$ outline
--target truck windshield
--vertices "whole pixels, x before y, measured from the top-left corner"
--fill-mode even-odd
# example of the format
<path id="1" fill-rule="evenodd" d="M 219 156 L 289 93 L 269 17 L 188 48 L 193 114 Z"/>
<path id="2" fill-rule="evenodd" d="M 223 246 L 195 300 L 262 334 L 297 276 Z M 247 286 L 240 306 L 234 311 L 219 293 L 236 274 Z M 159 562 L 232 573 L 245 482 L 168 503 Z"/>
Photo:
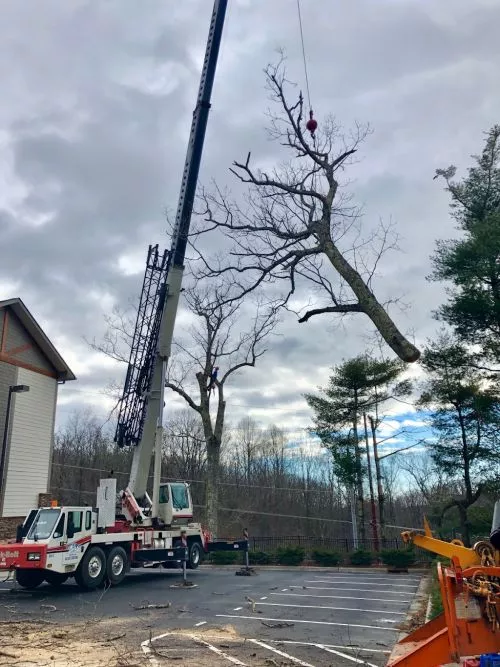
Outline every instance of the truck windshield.
<path id="1" fill-rule="evenodd" d="M 60 509 L 41 509 L 34 521 L 27 536 L 28 539 L 39 540 L 49 539 L 60 515 Z"/>
<path id="2" fill-rule="evenodd" d="M 189 508 L 189 502 L 187 489 L 185 485 L 181 483 L 174 483 L 170 485 L 172 494 L 172 503 L 175 510 L 180 510 Z"/>

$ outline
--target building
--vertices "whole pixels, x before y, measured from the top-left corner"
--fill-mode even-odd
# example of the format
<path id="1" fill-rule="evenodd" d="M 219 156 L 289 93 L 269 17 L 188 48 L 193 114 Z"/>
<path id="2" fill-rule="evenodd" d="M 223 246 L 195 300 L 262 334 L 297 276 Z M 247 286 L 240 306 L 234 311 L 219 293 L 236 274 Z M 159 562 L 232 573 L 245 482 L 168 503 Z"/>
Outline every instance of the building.
<path id="1" fill-rule="evenodd" d="M 3 451 L 3 474 L 0 479 L 0 517 L 24 517 L 32 507 L 38 506 L 40 494 L 46 494 L 49 489 L 58 385 L 76 378 L 20 298 L 0 301 L 0 455 Z M 9 392 L 11 396 L 10 425 L 5 438 L 6 416 Z M 22 393 L 11 392 L 10 387 L 27 384 L 29 390 Z"/>

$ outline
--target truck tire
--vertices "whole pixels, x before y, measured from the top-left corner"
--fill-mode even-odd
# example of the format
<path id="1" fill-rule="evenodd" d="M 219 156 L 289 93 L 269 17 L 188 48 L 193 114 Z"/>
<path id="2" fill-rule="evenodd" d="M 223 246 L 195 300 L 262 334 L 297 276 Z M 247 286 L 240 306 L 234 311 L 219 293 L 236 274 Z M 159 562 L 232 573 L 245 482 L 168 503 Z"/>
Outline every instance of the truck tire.
<path id="1" fill-rule="evenodd" d="M 43 582 L 45 573 L 43 570 L 27 568 L 18 568 L 16 571 L 16 578 L 17 582 L 21 587 L 29 590 L 33 590 L 37 587 Z"/>
<path id="2" fill-rule="evenodd" d="M 106 558 L 102 548 L 95 546 L 90 546 L 85 553 L 74 575 L 77 583 L 81 588 L 88 589 L 94 589 L 101 585 L 106 575 Z"/>
<path id="3" fill-rule="evenodd" d="M 69 575 L 61 573 L 50 571 L 45 571 L 44 576 L 46 582 L 53 587 L 57 588 L 67 581 Z"/>
<path id="4" fill-rule="evenodd" d="M 202 546 L 199 541 L 194 541 L 189 545 L 188 552 L 187 568 L 195 570 L 199 566 L 203 559 L 203 550 Z"/>
<path id="5" fill-rule="evenodd" d="M 107 579 L 111 585 L 118 585 L 124 578 L 128 569 L 128 559 L 126 551 L 120 546 L 116 546 L 111 549 L 107 555 L 106 569 Z"/>

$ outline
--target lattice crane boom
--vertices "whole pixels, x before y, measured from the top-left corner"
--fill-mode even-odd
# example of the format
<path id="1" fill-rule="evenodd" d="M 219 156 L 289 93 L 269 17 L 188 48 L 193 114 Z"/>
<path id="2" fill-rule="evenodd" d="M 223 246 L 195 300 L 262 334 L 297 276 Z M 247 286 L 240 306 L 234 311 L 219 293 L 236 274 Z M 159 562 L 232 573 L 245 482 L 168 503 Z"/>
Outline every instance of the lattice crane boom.
<path id="1" fill-rule="evenodd" d="M 135 445 L 133 460 L 127 492 L 140 501 L 146 496 L 147 482 L 153 450 L 155 451 L 155 478 L 151 516 L 157 516 L 161 462 L 162 431 L 166 370 L 170 353 L 182 282 L 186 249 L 210 106 L 210 102 L 228 0 L 215 0 L 210 25 L 196 106 L 193 115 L 172 239 L 171 251 L 160 253 L 157 246 L 150 248 L 124 390 L 120 403 L 119 418 L 115 439 L 119 446 Z"/>

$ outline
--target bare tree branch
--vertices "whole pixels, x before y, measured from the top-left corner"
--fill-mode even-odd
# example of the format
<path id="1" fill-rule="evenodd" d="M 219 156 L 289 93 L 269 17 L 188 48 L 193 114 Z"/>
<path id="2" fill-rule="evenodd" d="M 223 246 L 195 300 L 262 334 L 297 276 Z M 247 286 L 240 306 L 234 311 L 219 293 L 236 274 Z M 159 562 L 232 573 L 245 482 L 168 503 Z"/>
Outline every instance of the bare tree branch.
<path id="1" fill-rule="evenodd" d="M 344 183 L 341 178 L 369 130 L 357 124 L 349 136 L 344 135 L 333 119 L 326 119 L 312 140 L 307 139 L 304 128 L 304 102 L 301 94 L 292 104 L 286 96 L 287 83 L 282 61 L 266 69 L 266 81 L 273 100 L 278 106 L 279 112 L 269 112 L 271 137 L 293 153 L 292 160 L 278 168 L 266 170 L 252 164 L 250 151 L 245 161 L 234 161 L 230 171 L 242 183 L 249 186 L 243 201 L 235 202 L 227 192 L 215 185 L 211 191 L 201 191 L 198 208 L 204 223 L 198 223 L 191 236 L 192 241 L 209 233 L 219 232 L 222 250 L 215 256 L 202 250 L 198 242 L 195 274 L 199 280 L 223 276 L 232 284 L 231 303 L 270 285 L 279 287 L 282 306 L 286 307 L 299 288 L 312 282 L 324 301 L 298 317 L 300 322 L 307 322 L 311 317 L 325 313 L 345 314 L 362 313 L 368 316 L 385 341 L 401 359 L 411 363 L 419 358 L 419 351 L 399 330 L 372 290 L 373 279 L 384 253 L 396 247 L 392 225 L 379 224 L 378 228 L 362 236 L 358 210 L 350 204 L 350 198 L 342 190 Z M 357 229 L 358 237 L 350 238 Z"/>

